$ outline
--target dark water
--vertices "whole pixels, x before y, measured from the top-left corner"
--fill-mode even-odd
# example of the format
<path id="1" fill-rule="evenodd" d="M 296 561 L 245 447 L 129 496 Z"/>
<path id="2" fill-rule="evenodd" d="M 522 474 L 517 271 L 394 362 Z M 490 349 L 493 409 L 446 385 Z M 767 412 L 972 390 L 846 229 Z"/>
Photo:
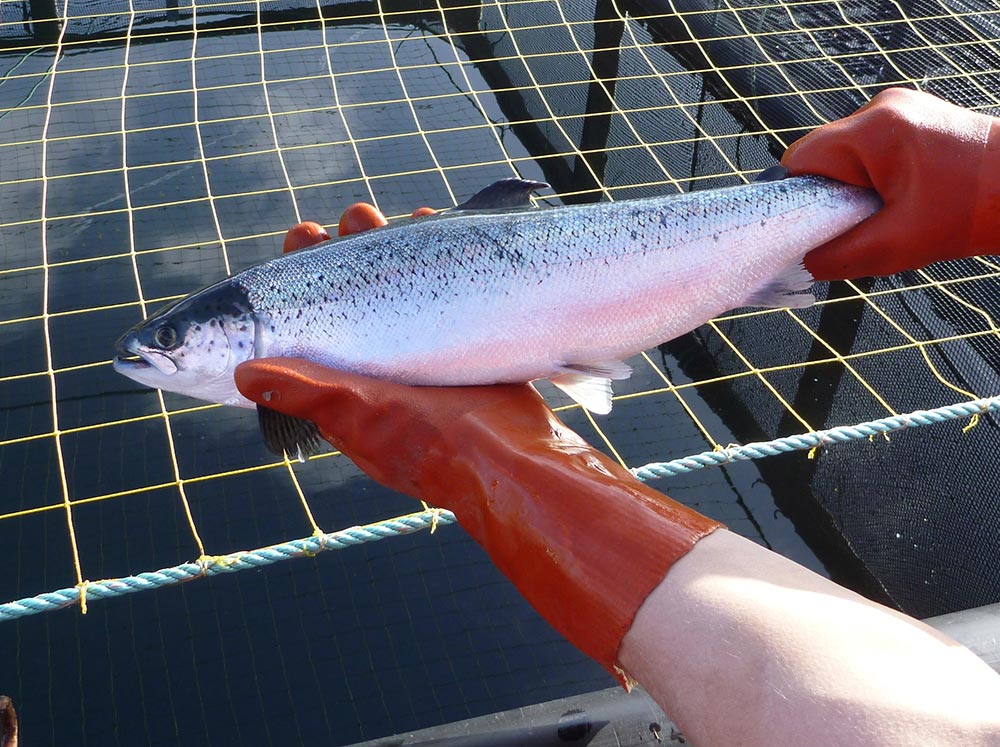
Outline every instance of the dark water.
<path id="1" fill-rule="evenodd" d="M 368 21 L 279 30 L 180 39 L 76 46 L 56 61 L 51 51 L 0 53 L 0 243 L 0 486 L 0 602 L 76 584 L 64 499 L 69 498 L 82 577 L 93 581 L 192 561 L 200 553 L 175 480 L 171 443 L 195 529 L 211 555 L 307 536 L 312 530 L 287 472 L 264 451 L 252 411 L 215 408 L 167 393 L 172 440 L 168 436 L 157 395 L 115 375 L 108 362 L 115 337 L 141 318 L 139 287 L 150 307 L 222 276 L 276 254 L 285 227 L 307 218 L 333 223 L 346 203 L 374 198 L 388 215 L 404 214 L 420 204 L 447 205 L 506 175 L 551 180 L 552 165 L 510 121 L 509 102 L 489 91 L 495 74 L 422 26 Z M 90 605 L 0 624 L 0 691 L 15 699 L 25 744 L 170 745 L 349 743 L 609 686 L 611 679 L 542 622 L 460 528 L 453 526 L 237 574 Z M 817 569 L 820 565 L 778 509 L 756 466 L 744 464 L 671 479 L 660 487 L 739 532 Z M 710 449 L 674 394 L 663 392 L 621 401 L 599 427 L 629 466 Z M 344 459 L 322 458 L 293 468 L 319 525 L 328 531 L 414 511 L 418 505 L 375 485 Z M 618 393 L 660 391 L 663 370 L 679 385 L 690 379 L 683 365 L 654 351 Z M 736 440 L 697 389 L 681 394 L 717 442 Z M 565 420 L 602 449 L 605 440 L 577 409 Z M 627 151 L 615 151 L 608 168 L 627 174 Z M 53 375 L 49 377 L 42 312 L 47 311 Z M 268 85 L 260 85 L 261 48 Z"/>

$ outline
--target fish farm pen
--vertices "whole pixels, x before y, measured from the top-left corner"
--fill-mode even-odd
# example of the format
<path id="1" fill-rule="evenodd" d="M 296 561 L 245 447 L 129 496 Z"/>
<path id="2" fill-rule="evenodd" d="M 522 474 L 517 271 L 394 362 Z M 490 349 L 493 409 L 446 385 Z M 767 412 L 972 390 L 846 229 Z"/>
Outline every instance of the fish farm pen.
<path id="1" fill-rule="evenodd" d="M 344 457 L 328 451 L 301 464 L 276 459 L 262 444 L 254 413 L 145 389 L 112 371 L 113 344 L 120 334 L 166 302 L 278 254 L 285 230 L 303 219 L 334 225 L 346 205 L 364 199 L 395 218 L 423 205 L 450 207 L 504 176 L 549 182 L 539 202 L 552 205 L 668 194 L 744 183 L 775 162 L 790 142 L 823 123 L 849 114 L 885 87 L 916 87 L 976 111 L 1000 115 L 1000 8 L 986 0 L 550 0 L 366 2 L 126 0 L 4 0 L 0 8 L 0 688 L 17 705 L 24 745 L 354 744 L 562 699 L 578 704 L 615 682 L 540 619 L 449 516 L 377 486 Z M 540 388 L 569 426 L 630 468 L 643 468 L 658 488 L 742 534 L 876 600 L 924 618 L 1000 602 L 1000 504 L 997 500 L 1000 390 L 1000 263 L 985 256 L 875 280 L 817 285 L 818 305 L 801 310 L 740 309 L 631 360 L 635 376 L 616 385 L 613 413 L 593 417 L 546 383 Z"/>

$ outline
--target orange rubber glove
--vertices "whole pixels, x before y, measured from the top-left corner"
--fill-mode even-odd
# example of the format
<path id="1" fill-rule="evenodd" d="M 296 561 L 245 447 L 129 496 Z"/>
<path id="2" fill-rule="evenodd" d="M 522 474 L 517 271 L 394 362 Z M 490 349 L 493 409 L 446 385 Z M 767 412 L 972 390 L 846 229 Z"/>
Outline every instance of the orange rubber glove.
<path id="1" fill-rule="evenodd" d="M 283 247 L 283 252 L 286 253 L 300 249 L 330 239 L 330 235 L 324 227 L 314 222 L 307 221 L 298 224 L 288 231 L 284 240 Z"/>
<path id="2" fill-rule="evenodd" d="M 793 174 L 817 174 L 864 187 L 875 188 L 885 205 L 876 215 L 805 256 L 805 266 L 817 280 L 849 279 L 919 268 L 936 261 L 1000 252 L 1000 119 L 962 109 L 929 94 L 898 88 L 883 91 L 851 116 L 819 128 L 790 146 L 781 161 Z"/>
<path id="3" fill-rule="evenodd" d="M 499 385 L 484 387 L 411 387 L 340 372 L 301 360 L 280 358 L 245 362 L 236 369 L 236 384 L 247 398 L 271 408 L 316 422 L 326 439 L 382 485 L 452 510 L 459 521 L 540 614 L 570 641 L 605 667 L 627 688 L 631 682 L 616 660 L 619 646 L 640 606 L 669 570 L 699 539 L 721 526 L 642 484 L 632 474 L 562 425 L 531 385 Z M 352 205 L 345 218 L 363 217 L 364 210 Z"/>

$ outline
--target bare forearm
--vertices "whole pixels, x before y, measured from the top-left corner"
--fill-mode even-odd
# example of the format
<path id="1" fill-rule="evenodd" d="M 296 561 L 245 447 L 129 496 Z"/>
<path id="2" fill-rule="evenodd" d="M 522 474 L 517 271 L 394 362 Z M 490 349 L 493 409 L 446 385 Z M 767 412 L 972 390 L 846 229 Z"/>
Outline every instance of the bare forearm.
<path id="1" fill-rule="evenodd" d="M 1000 677 L 969 651 L 919 622 L 871 602 L 734 534 L 721 530 L 701 540 L 670 572 L 639 610 L 618 654 L 622 665 L 640 681 L 697 746 L 754 745 L 878 745 L 882 747 L 921 745 L 1000 745 Z"/>

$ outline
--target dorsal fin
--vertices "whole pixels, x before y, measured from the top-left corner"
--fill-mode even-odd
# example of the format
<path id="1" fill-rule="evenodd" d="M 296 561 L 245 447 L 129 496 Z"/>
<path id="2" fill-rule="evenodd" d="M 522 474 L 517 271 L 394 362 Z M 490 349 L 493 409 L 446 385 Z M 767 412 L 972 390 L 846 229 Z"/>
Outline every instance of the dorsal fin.
<path id="1" fill-rule="evenodd" d="M 452 210 L 488 210 L 518 208 L 531 206 L 530 195 L 535 190 L 550 187 L 547 183 L 525 180 L 517 178 L 507 178 L 495 182 L 481 190 L 464 202 L 457 206 Z"/>
<path id="2" fill-rule="evenodd" d="M 753 180 L 755 182 L 760 182 L 779 181 L 784 179 L 790 177 L 791 173 L 787 168 L 779 164 L 767 168 L 760 172 Z"/>

